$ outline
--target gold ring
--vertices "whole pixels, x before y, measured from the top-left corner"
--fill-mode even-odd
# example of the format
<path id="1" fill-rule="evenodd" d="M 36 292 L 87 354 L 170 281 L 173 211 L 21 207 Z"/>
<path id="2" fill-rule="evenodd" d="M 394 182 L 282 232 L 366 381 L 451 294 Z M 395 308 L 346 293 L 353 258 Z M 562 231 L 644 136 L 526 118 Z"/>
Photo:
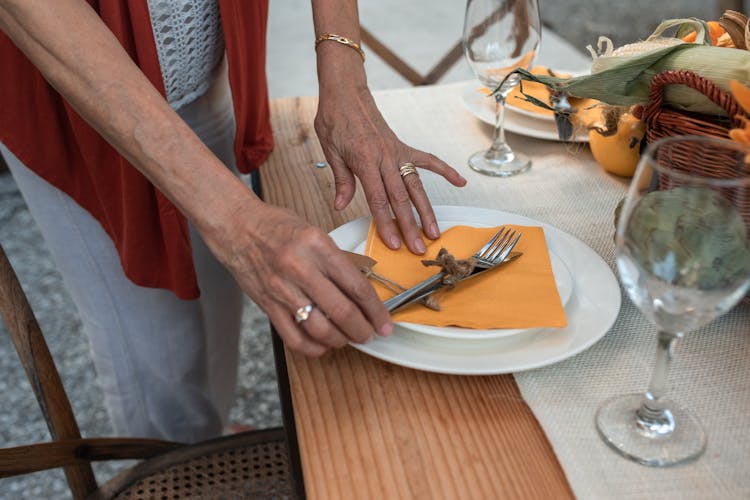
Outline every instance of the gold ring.
<path id="1" fill-rule="evenodd" d="M 294 314 L 295 321 L 298 323 L 305 321 L 308 319 L 314 307 L 313 303 L 310 303 L 296 310 Z"/>
<path id="2" fill-rule="evenodd" d="M 400 176 L 403 178 L 411 174 L 418 174 L 417 169 L 413 163 L 409 162 L 402 164 L 399 169 Z"/>

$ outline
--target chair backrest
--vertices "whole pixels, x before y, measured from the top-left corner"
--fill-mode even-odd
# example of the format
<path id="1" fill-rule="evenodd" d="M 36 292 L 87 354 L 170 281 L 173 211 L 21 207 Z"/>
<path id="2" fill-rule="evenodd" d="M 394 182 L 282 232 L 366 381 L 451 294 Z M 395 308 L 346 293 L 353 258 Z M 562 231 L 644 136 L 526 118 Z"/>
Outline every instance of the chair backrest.
<path id="1" fill-rule="evenodd" d="M 425 76 L 421 74 L 393 51 L 389 48 L 370 31 L 360 24 L 360 34 L 362 42 L 373 52 L 377 54 L 379 57 L 413 85 L 417 86 L 434 84 L 450 70 L 461 58 L 463 54 L 462 44 L 460 39 L 453 46 L 433 67 Z"/>
<path id="2" fill-rule="evenodd" d="M 80 431 L 72 410 L 70 403 L 47 345 L 27 298 L 3 249 L 0 244 L 0 311 L 45 419 L 53 440 L 58 441 L 81 438 Z M 71 489 L 77 497 L 76 492 L 92 492 L 97 487 L 93 471 L 89 463 L 65 466 L 64 470 Z M 3 464 L 0 450 L 0 476 L 8 465 L 15 469 L 24 468 L 26 464 L 17 462 L 29 458 L 14 457 L 14 464 Z"/>

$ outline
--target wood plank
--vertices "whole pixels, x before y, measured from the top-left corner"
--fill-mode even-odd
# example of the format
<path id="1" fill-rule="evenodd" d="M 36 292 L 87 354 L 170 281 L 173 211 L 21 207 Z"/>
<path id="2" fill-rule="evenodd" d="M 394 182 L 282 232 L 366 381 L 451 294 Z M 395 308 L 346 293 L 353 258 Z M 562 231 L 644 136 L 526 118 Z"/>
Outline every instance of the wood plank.
<path id="1" fill-rule="evenodd" d="M 152 439 L 132 438 L 83 438 L 77 439 L 62 440 L 8 448 L 0 450 L 0 478 L 7 477 L 60 467 L 75 466 L 90 466 L 91 461 L 138 459 L 149 458 L 185 446 L 180 443 Z"/>
<path id="2" fill-rule="evenodd" d="M 386 363 L 348 347 L 314 360 L 286 351 L 307 496 L 312 499 L 359 498 L 489 498 L 500 496 L 512 498 L 572 498 L 572 493 L 550 445 L 510 375 L 473 377 L 451 376 L 418 371 Z M 335 193 L 330 169 L 317 169 L 313 165 L 324 158 L 312 129 L 316 98 L 289 98 L 272 101 L 272 118 L 277 146 L 261 173 L 264 196 L 269 203 L 288 208 L 327 231 L 369 212 L 360 189 L 351 206 L 339 213 L 330 209 Z"/>

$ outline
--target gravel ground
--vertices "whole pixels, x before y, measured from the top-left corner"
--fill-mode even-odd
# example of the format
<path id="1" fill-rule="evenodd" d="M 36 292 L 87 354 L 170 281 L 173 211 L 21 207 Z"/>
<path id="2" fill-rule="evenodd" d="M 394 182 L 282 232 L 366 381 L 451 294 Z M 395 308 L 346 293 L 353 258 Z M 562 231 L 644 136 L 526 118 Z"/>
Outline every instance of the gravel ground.
<path id="1" fill-rule="evenodd" d="M 0 172 L 0 239 L 28 294 L 57 364 L 83 434 L 90 437 L 111 435 L 111 428 L 102 402 L 102 395 L 97 385 L 87 343 L 73 305 L 65 290 L 40 236 L 10 175 Z M 543 17 L 546 23 L 580 49 L 595 42 L 600 33 L 611 36 L 617 45 L 647 36 L 661 18 L 695 16 L 710 18 L 715 15 L 713 2 L 686 0 L 661 3 L 651 1 L 611 2 L 604 0 L 542 1 Z M 264 315 L 248 301 L 241 343 L 241 361 L 237 401 L 232 411 L 233 420 L 261 427 L 280 425 L 281 420 L 268 326 Z M 0 414 L 0 447 L 33 443 L 50 439 L 45 424 L 3 325 L 0 324 L 0 390 L 3 402 Z M 68 498 L 67 488 L 61 471 L 49 471 L 18 478 L 0 480 L 0 498 Z M 284 15 L 283 9 L 309 8 L 309 2 L 297 0 L 274 0 L 271 15 Z M 96 468 L 100 481 L 110 477 L 119 467 L 115 464 L 107 464 Z M 309 95 L 310 91 L 294 89 L 297 95 Z M 382 9 L 383 16 L 391 15 L 393 9 Z M 373 4 L 376 0 L 361 0 L 361 4 Z M 433 0 L 445 4 L 456 0 Z"/>

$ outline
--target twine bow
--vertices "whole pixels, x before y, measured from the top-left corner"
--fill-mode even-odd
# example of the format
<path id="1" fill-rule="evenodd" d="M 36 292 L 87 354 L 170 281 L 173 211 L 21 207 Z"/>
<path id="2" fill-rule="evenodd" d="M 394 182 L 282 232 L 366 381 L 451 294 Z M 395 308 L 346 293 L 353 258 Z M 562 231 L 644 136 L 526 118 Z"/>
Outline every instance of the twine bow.
<path id="1" fill-rule="evenodd" d="M 445 274 L 442 280 L 443 285 L 451 289 L 460 281 L 471 274 L 475 267 L 476 263 L 473 258 L 465 259 L 457 259 L 444 248 L 441 248 L 434 260 L 422 260 L 423 266 L 439 266 Z"/>

